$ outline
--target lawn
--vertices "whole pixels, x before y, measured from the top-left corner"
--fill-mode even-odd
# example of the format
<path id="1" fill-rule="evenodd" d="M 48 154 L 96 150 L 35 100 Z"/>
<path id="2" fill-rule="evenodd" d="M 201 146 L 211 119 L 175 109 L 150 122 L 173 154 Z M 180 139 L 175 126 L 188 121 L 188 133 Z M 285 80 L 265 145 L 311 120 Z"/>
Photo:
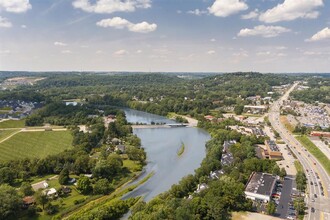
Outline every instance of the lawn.
<path id="1" fill-rule="evenodd" d="M 316 157 L 316 159 L 320 162 L 327 172 L 329 175 L 330 173 L 330 161 L 324 153 L 312 142 L 311 142 L 307 136 L 298 136 L 296 137 L 304 147 L 306 147 L 307 150 Z"/>
<path id="2" fill-rule="evenodd" d="M 1 141 L 9 136 L 14 133 L 20 130 L 21 129 L 14 129 L 10 130 L 0 130 L 0 141 Z"/>
<path id="3" fill-rule="evenodd" d="M 7 121 L 0 122 L 0 128 L 24 128 L 25 126 L 25 120 L 5 120 Z"/>
<path id="4" fill-rule="evenodd" d="M 12 159 L 33 158 L 39 157 L 40 158 L 46 157 L 47 155 L 56 154 L 61 152 L 72 147 L 72 136 L 69 131 L 39 131 L 37 132 L 20 132 L 4 142 L 0 143 L 0 160 L 7 161 Z"/>

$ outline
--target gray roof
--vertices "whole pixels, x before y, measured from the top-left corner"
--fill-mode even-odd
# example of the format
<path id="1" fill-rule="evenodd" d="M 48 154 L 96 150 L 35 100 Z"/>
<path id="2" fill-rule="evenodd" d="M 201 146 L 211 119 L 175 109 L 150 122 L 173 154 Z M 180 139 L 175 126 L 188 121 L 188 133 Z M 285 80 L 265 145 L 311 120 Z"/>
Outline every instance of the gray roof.
<path id="1" fill-rule="evenodd" d="M 256 194 L 271 196 L 272 192 L 273 192 L 274 186 L 276 182 L 276 177 L 270 174 L 258 172 L 254 172 L 250 178 L 245 190 L 245 191 L 253 193 L 258 193 Z"/>

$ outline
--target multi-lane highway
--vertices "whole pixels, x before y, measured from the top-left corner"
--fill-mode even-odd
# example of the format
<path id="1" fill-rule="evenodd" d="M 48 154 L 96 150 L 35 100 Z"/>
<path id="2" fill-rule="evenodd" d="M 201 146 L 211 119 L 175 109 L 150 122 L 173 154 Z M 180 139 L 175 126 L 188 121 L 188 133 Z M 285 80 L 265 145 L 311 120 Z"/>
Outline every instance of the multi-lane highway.
<path id="1" fill-rule="evenodd" d="M 308 213 L 306 216 L 307 219 L 320 220 L 318 219 L 330 220 L 330 180 L 329 176 L 325 170 L 312 154 L 310 154 L 280 122 L 280 107 L 284 100 L 288 99 L 290 92 L 292 92 L 299 83 L 295 83 L 278 101 L 274 102 L 270 109 L 269 115 L 269 119 L 274 129 L 279 133 L 281 137 L 286 143 L 291 150 L 296 156 L 304 168 L 306 175 L 308 179 L 308 193 L 306 198 L 306 202 L 308 207 Z"/>

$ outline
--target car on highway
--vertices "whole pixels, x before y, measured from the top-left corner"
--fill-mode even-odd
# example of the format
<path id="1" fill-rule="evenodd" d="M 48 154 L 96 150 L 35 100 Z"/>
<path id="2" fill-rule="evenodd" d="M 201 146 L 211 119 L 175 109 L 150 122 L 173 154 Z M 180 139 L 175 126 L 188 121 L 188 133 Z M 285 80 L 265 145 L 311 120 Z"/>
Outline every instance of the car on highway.
<path id="1" fill-rule="evenodd" d="M 317 198 L 317 194 L 314 194 L 314 197 Z"/>
<path id="2" fill-rule="evenodd" d="M 312 214 L 313 213 L 315 212 L 315 208 L 313 206 L 311 209 Z"/>

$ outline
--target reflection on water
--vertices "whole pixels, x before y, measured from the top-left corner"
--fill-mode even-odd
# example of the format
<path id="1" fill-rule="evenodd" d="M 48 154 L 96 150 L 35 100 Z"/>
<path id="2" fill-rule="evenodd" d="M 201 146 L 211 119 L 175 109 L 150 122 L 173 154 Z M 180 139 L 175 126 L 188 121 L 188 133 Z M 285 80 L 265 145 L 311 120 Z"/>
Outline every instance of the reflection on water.
<path id="1" fill-rule="evenodd" d="M 152 171 L 156 173 L 147 182 L 124 197 L 125 198 L 143 195 L 146 201 L 148 201 L 157 195 L 169 189 L 173 184 L 178 183 L 181 178 L 189 174 L 193 174 L 195 169 L 199 167 L 202 160 L 205 156 L 205 144 L 210 138 L 209 134 L 202 129 L 194 128 L 149 128 L 145 129 L 134 129 L 134 133 L 141 139 L 141 142 L 147 153 L 147 162 L 145 175 L 141 176 L 139 180 Z M 149 119 L 150 114 L 142 112 L 138 112 L 139 118 L 143 118 L 145 120 L 137 122 L 142 122 L 159 118 L 160 121 L 165 118 L 153 114 Z M 134 110 L 127 111 L 125 110 L 129 123 L 131 118 L 137 118 Z M 182 143 L 185 145 L 185 150 L 182 156 L 178 157 L 177 153 Z M 129 115 L 133 112 L 133 116 Z"/>

